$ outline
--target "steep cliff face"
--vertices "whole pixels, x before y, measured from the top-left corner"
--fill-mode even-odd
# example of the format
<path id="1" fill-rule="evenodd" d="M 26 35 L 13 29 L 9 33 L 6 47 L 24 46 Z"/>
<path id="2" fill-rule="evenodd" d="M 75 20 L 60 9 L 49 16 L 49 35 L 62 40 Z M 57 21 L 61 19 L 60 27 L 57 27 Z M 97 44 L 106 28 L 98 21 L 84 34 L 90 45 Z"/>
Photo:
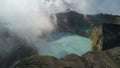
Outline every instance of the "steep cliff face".
<path id="1" fill-rule="evenodd" d="M 28 57 L 26 58 L 16 65 L 14 68 L 119 68 L 120 64 L 120 47 L 118 47 L 105 51 L 101 52 L 97 52 L 93 51 L 89 52 L 82 56 L 78 56 L 74 54 L 72 54 L 60 59 L 56 59 L 55 57 L 49 56 L 37 56 L 39 55 Z"/>
<path id="2" fill-rule="evenodd" d="M 74 33 L 87 37 L 90 36 L 91 30 L 92 29 L 95 27 L 97 27 L 104 23 L 119 24 L 120 22 L 120 16 L 107 14 L 104 14 L 100 13 L 102 14 L 90 15 L 86 15 L 78 13 L 74 11 L 67 11 L 69 12 L 65 12 L 56 14 L 57 22 L 57 29 L 60 31 L 62 31 Z"/>
<path id="3" fill-rule="evenodd" d="M 65 12 L 56 14 L 57 20 L 57 22 L 58 26 L 63 27 L 62 29 L 72 26 L 73 28 L 77 26 L 79 27 L 90 26 L 88 27 L 93 26 L 95 27 L 100 25 L 104 23 L 119 24 L 120 22 L 120 16 L 116 15 L 104 14 L 100 13 L 102 14 L 88 15 L 86 15 L 78 13 L 75 11 L 67 11 L 69 12 Z"/>
<path id="4" fill-rule="evenodd" d="M 104 23 L 117 24 L 119 23 L 120 16 L 107 14 L 104 14 L 100 13 L 102 14 L 91 15 L 87 15 L 87 22 L 91 22 L 90 26 L 91 25 L 94 27 L 99 26 Z"/>
<path id="5" fill-rule="evenodd" d="M 93 30 L 91 38 L 93 42 L 92 44 L 93 46 L 93 50 L 99 50 L 97 51 L 105 50 L 119 46 L 120 46 L 120 25 L 114 24 L 102 24 L 100 27 L 96 28 Z"/>
<path id="6" fill-rule="evenodd" d="M 86 31 L 82 30 L 82 27 L 85 26 L 87 27 L 88 26 L 85 19 L 83 14 L 78 13 L 74 11 L 68 11 L 70 12 L 60 13 L 56 14 L 57 20 L 57 29 L 58 31 L 69 32 L 74 33 L 85 36 L 88 36 L 88 33 Z"/>
<path id="7" fill-rule="evenodd" d="M 92 43 L 92 50 L 99 51 L 103 50 L 102 49 L 103 41 L 103 36 L 101 26 L 99 27 L 94 28 L 91 35 Z"/>

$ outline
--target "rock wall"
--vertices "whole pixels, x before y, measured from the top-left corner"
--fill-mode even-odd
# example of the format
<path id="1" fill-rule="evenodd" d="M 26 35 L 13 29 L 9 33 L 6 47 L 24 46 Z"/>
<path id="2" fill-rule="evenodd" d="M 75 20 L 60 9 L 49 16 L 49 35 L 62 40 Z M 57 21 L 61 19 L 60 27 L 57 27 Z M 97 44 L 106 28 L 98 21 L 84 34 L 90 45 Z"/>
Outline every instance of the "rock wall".
<path id="1" fill-rule="evenodd" d="M 93 42 L 92 44 L 93 46 L 93 50 L 98 51 L 105 50 L 119 46 L 120 46 L 120 25 L 114 24 L 102 24 L 101 26 L 94 29 L 92 33 L 91 38 Z"/>
<path id="2" fill-rule="evenodd" d="M 104 23 L 115 24 L 120 24 L 120 16 L 107 14 L 101 14 L 103 13 L 99 14 L 91 15 L 86 15 L 78 13 L 74 11 L 67 11 L 69 12 L 65 12 L 56 14 L 57 22 L 56 20 L 57 24 L 57 27 L 56 27 L 58 31 L 69 32 L 78 34 L 83 36 L 88 37 L 90 36 L 91 32 L 92 29 L 101 25 Z M 87 31 L 86 29 L 87 27 Z"/>
<path id="3" fill-rule="evenodd" d="M 91 51 L 87 53 L 82 56 L 80 56 L 73 54 L 67 56 L 63 58 L 59 59 L 56 58 L 51 56 L 40 56 L 36 55 L 34 56 L 28 57 L 23 60 L 18 64 L 14 67 L 17 68 L 119 68 L 120 66 L 120 47 L 117 47 L 106 51 L 100 52 Z"/>

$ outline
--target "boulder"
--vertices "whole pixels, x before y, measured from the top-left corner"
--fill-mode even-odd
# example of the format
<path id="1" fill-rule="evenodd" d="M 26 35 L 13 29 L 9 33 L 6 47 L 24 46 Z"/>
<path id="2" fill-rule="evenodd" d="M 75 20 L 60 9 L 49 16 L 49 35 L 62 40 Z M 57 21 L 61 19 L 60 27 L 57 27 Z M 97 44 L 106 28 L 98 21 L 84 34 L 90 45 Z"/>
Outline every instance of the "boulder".
<path id="1" fill-rule="evenodd" d="M 57 64 L 58 68 L 86 68 L 85 64 L 84 63 L 82 60 L 83 59 L 79 56 L 74 54 L 71 54 L 57 61 Z"/>

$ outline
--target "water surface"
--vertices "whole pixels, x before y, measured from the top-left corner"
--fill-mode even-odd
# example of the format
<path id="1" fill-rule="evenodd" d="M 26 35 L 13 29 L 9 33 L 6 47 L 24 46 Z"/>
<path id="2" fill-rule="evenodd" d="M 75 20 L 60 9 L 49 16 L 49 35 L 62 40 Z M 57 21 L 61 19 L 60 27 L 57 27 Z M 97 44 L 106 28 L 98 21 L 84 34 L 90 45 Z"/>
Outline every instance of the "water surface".
<path id="1" fill-rule="evenodd" d="M 91 40 L 87 38 L 74 34 L 68 33 L 57 33 L 53 34 L 53 35 L 49 37 L 49 41 L 47 46 L 45 48 L 41 48 L 41 53 L 42 51 L 41 55 L 49 55 L 54 56 L 58 58 L 60 58 L 72 53 L 79 55 L 83 55 L 85 53 L 89 51 L 91 51 Z"/>

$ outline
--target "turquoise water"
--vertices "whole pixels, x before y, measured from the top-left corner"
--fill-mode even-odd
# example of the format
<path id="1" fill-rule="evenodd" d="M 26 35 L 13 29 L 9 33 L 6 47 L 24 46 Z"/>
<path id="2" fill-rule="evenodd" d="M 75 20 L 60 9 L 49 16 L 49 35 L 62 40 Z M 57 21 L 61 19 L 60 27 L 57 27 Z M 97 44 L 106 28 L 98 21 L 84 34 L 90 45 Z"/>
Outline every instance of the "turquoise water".
<path id="1" fill-rule="evenodd" d="M 54 56 L 58 58 L 60 58 L 72 53 L 79 55 L 83 55 L 85 53 L 89 51 L 91 51 L 91 40 L 87 38 L 77 35 L 68 33 L 58 33 L 56 34 L 52 35 L 54 36 L 49 37 L 49 41 L 47 46 L 45 47 L 47 48 L 42 48 L 41 51 L 41 53 L 39 54 L 44 55 L 49 55 Z"/>

